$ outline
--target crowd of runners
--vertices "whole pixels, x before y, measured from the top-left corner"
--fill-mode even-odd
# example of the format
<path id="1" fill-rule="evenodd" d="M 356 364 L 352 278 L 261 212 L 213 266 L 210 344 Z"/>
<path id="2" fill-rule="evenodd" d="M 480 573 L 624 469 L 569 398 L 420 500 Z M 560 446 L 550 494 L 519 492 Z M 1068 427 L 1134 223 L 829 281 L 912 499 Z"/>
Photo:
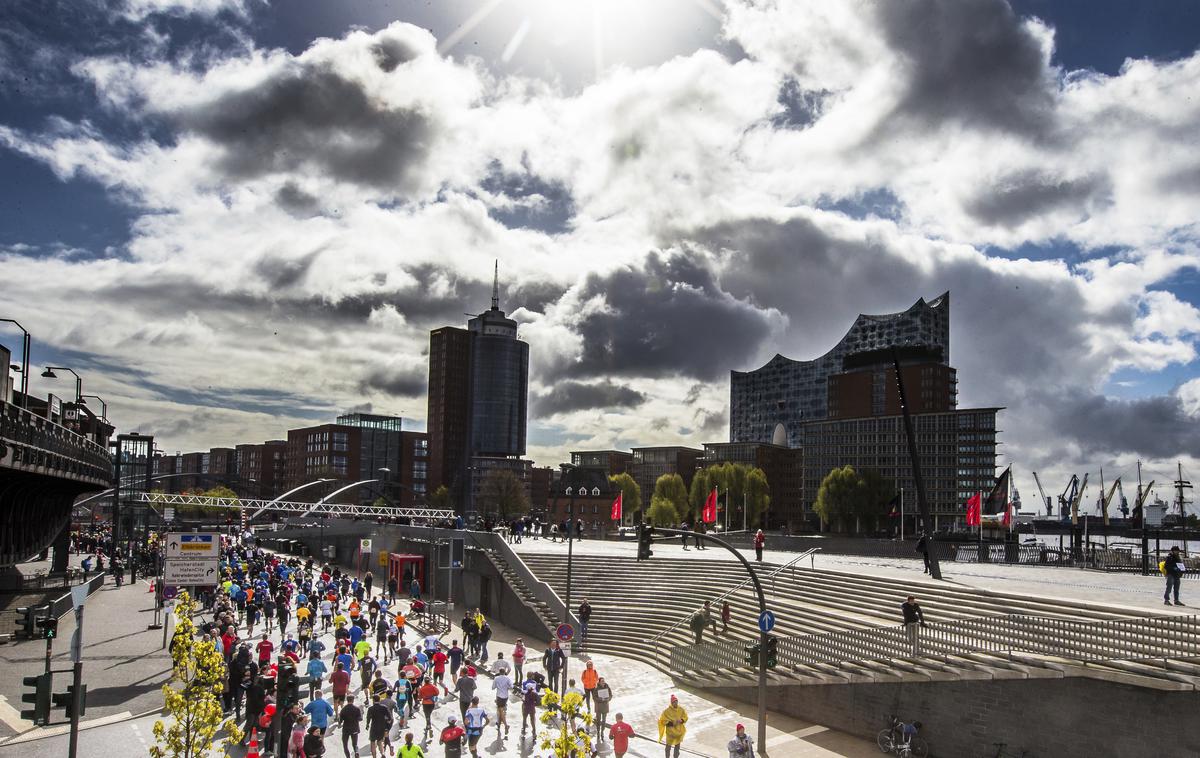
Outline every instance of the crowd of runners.
<path id="1" fill-rule="evenodd" d="M 524 755 L 543 755 L 538 738 L 540 718 L 548 709 L 556 732 L 563 716 L 544 695 L 549 689 L 561 696 L 577 692 L 592 720 L 587 733 L 595 738 L 591 749 L 572 752 L 578 758 L 595 756 L 603 743 L 619 758 L 627 752 L 636 729 L 613 706 L 613 689 L 589 659 L 577 679 L 565 677 L 566 654 L 555 640 L 531 650 L 520 638 L 506 651 L 496 649 L 488 619 L 474 609 L 461 618 L 462 636 L 423 633 L 421 589 L 415 579 L 400 598 L 396 581 L 376 582 L 370 571 L 360 577 L 306 560 L 282 557 L 237 541 L 223 544 L 221 584 L 204 598 L 204 621 L 198 621 L 198 633 L 223 653 L 227 669 L 223 699 L 223 709 L 259 741 L 263 755 L 311 758 L 332 755 L 337 741 L 348 758 L 369 747 L 372 758 L 479 755 L 480 744 L 494 728 L 494 742 L 486 745 L 488 753 L 507 748 Z M 686 731 L 687 713 L 673 695 L 657 722 L 657 734 L 667 756 L 678 755 Z M 278 690 L 277 681 L 306 676 L 308 684 L 294 703 Z M 730 755 L 744 755 L 750 740 L 741 729 L 730 745 Z M 519 719 L 518 745 L 509 742 Z"/>

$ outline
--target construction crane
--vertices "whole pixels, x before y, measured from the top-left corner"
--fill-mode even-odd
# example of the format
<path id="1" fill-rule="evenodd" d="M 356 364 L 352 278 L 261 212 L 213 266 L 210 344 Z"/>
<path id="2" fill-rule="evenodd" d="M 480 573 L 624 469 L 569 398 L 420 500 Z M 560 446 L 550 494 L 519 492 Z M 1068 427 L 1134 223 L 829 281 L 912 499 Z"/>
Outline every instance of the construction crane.
<path id="1" fill-rule="evenodd" d="M 1152 480 L 1143 488 L 1139 487 L 1139 492 L 1135 500 L 1135 505 L 1132 514 L 1133 521 L 1140 527 L 1144 527 L 1144 505 L 1156 481 Z"/>
<path id="2" fill-rule="evenodd" d="M 1047 517 L 1051 517 L 1053 514 L 1052 502 L 1050 497 L 1046 495 L 1036 472 L 1033 472 L 1033 476 L 1040 495 L 1042 504 L 1045 506 L 1047 513 L 1046 512 Z"/>
<path id="3" fill-rule="evenodd" d="M 1074 501 L 1079 491 L 1079 479 L 1077 475 L 1072 475 L 1071 479 L 1062 493 L 1058 496 L 1059 512 L 1060 517 L 1064 522 L 1071 516 L 1071 505 Z"/>
<path id="4" fill-rule="evenodd" d="M 1085 476 L 1079 486 L 1078 492 L 1071 502 L 1070 509 L 1070 518 L 1073 526 L 1078 524 L 1078 520 L 1079 506 L 1082 500 L 1087 487 L 1089 474 L 1085 472 Z"/>
<path id="5" fill-rule="evenodd" d="M 1103 518 L 1103 522 L 1106 526 L 1109 525 L 1109 505 L 1120 484 L 1120 477 L 1118 477 L 1109 489 L 1107 496 L 1105 496 L 1102 483 L 1100 494 L 1101 500 L 1100 505 Z M 1103 482 L 1103 476 L 1101 473 L 1101 482 Z"/>
<path id="6" fill-rule="evenodd" d="M 1121 483 L 1120 477 L 1117 478 L 1116 485 L 1117 492 L 1120 497 L 1120 504 L 1118 508 L 1124 518 L 1128 519 L 1130 515 L 1130 511 L 1126 497 L 1123 491 L 1123 487 Z"/>

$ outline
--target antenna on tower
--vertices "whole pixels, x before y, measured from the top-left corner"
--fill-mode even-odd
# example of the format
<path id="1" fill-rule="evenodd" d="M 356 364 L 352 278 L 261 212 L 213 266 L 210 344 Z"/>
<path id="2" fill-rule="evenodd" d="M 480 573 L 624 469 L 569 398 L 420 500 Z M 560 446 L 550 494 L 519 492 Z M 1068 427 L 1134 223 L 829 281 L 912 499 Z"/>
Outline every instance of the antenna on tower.
<path id="1" fill-rule="evenodd" d="M 495 262 L 492 301 L 492 310 L 499 310 L 498 283 L 498 258 Z"/>

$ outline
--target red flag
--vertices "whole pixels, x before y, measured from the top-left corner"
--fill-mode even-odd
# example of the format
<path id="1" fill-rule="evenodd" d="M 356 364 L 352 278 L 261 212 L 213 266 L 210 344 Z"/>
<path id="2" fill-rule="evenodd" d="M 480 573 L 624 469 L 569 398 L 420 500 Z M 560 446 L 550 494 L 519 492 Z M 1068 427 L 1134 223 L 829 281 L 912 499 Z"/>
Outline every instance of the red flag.
<path id="1" fill-rule="evenodd" d="M 969 498 L 966 503 L 966 522 L 967 526 L 980 526 L 981 495 L 978 492 Z"/>
<path id="2" fill-rule="evenodd" d="M 701 518 L 704 523 L 714 523 L 717 518 L 717 489 L 715 486 L 708 496 L 704 505 Z"/>
<path id="3" fill-rule="evenodd" d="M 612 505 L 610 518 L 614 521 L 619 521 L 622 519 L 623 507 L 623 491 L 619 491 L 617 496 Z"/>

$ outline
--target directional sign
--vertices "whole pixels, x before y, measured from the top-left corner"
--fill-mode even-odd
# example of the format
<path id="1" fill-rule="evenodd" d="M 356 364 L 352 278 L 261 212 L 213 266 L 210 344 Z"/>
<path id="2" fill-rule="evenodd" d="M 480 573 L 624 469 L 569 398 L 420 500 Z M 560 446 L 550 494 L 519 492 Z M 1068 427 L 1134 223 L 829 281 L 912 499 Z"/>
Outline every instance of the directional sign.
<path id="1" fill-rule="evenodd" d="M 220 536 L 215 533 L 168 533 L 166 543 L 166 558 L 170 559 L 178 557 L 197 558 L 218 558 L 220 549 Z"/>
<path id="2" fill-rule="evenodd" d="M 562 642 L 568 642 L 574 638 L 574 629 L 570 624 L 562 623 L 556 629 L 556 637 Z"/>
<path id="3" fill-rule="evenodd" d="M 369 554 L 372 550 L 372 539 L 360 539 L 360 554 Z"/>
<path id="4" fill-rule="evenodd" d="M 771 611 L 767 610 L 761 613 L 758 621 L 759 629 L 764 633 L 770 633 L 774 627 L 775 623 L 775 616 Z"/>
<path id="5" fill-rule="evenodd" d="M 163 579 L 165 584 L 179 586 L 208 586 L 217 585 L 219 578 L 218 558 L 187 558 L 167 559 L 164 563 L 164 574 Z"/>

